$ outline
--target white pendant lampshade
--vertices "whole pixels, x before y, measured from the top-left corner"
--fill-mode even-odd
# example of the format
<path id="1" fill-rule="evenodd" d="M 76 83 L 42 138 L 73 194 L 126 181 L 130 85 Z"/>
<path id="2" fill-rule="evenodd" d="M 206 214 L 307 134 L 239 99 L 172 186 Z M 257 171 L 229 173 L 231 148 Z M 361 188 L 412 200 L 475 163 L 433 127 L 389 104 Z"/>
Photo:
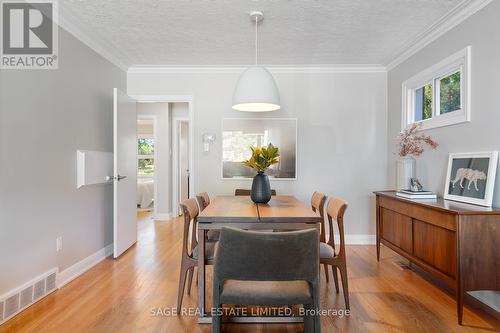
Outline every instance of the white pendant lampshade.
<path id="1" fill-rule="evenodd" d="M 232 108 L 239 111 L 258 112 L 274 111 L 280 109 L 280 98 L 278 89 L 273 77 L 267 69 L 261 66 L 252 66 L 245 70 L 240 77 L 235 89 L 233 97 L 233 104 Z"/>
<path id="2" fill-rule="evenodd" d="M 259 11 L 254 11 L 249 14 L 251 19 L 255 24 L 255 65 L 248 68 L 242 73 L 238 81 L 234 92 L 233 99 L 232 108 L 237 111 L 260 112 L 274 111 L 280 109 L 280 98 L 278 88 L 272 75 L 265 67 L 258 65 L 258 30 L 257 32 L 258 23 L 263 20 L 263 13 Z"/>

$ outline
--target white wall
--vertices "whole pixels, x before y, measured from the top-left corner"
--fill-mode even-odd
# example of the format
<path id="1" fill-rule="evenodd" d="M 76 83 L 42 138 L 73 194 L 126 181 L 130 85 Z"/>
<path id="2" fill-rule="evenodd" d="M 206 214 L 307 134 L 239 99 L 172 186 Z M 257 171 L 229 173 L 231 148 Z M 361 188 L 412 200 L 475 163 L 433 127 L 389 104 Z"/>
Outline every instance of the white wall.
<path id="1" fill-rule="evenodd" d="M 155 219 L 167 219 L 171 211 L 171 199 L 170 188 L 171 190 L 170 163 L 171 159 L 170 154 L 170 134 L 169 107 L 168 103 L 137 103 L 137 110 L 138 116 L 156 116 L 156 135 L 155 147 L 156 155 L 155 166 L 156 196 L 154 206 L 154 211 Z"/>
<path id="2" fill-rule="evenodd" d="M 389 181 L 394 187 L 395 179 L 395 170 L 394 139 L 401 129 L 402 95 L 402 82 L 468 45 L 472 45 L 472 64 L 471 68 L 472 86 L 471 106 L 472 122 L 428 130 L 426 133 L 433 136 L 440 145 L 436 151 L 429 151 L 417 159 L 417 177 L 421 179 L 424 186 L 443 195 L 446 177 L 446 170 L 449 153 L 500 150 L 500 133 L 499 129 L 500 119 L 500 80 L 500 25 L 499 21 L 500 1 L 493 2 L 398 66 L 388 73 L 388 149 Z M 494 293 L 489 292 L 479 295 L 480 299 L 498 308 L 500 303 L 500 292 Z M 497 174 L 493 205 L 500 207 L 500 178 Z"/>
<path id="3" fill-rule="evenodd" d="M 208 191 L 210 195 L 231 194 L 238 187 L 250 188 L 251 180 L 221 180 L 221 120 L 225 117 L 298 117 L 298 181 L 275 181 L 271 184 L 279 193 L 293 194 L 307 203 L 314 190 L 345 198 L 350 204 L 346 218 L 348 234 L 375 234 L 373 190 L 385 189 L 387 185 L 387 128 L 386 105 L 386 73 L 276 73 L 275 77 L 280 90 L 282 110 L 263 115 L 239 113 L 231 109 L 232 93 L 240 73 L 128 73 L 128 93 L 132 95 L 189 95 L 193 96 L 194 116 L 195 191 Z M 216 133 L 217 140 L 208 153 L 202 151 L 202 134 L 206 132 Z"/>
<path id="4" fill-rule="evenodd" d="M 0 295 L 55 267 L 63 270 L 112 243 L 113 231 L 113 192 L 112 185 L 102 184 L 76 188 L 76 149 L 83 149 L 113 152 L 112 101 L 112 87 L 126 90 L 126 76 L 124 72 L 110 63 L 63 30 L 59 28 L 59 70 L 0 70 L 0 254 Z M 63 250 L 56 253 L 56 239 L 59 235 L 63 237 Z"/>

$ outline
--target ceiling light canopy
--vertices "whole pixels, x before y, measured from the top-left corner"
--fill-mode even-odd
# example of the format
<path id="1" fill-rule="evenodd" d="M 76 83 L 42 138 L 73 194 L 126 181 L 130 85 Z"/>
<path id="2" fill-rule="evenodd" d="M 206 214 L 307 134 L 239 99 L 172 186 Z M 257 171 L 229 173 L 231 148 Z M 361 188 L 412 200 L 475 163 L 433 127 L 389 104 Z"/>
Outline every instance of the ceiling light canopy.
<path id="1" fill-rule="evenodd" d="M 278 88 L 271 73 L 264 67 L 258 65 L 258 23 L 263 20 L 263 13 L 258 11 L 254 11 L 249 14 L 251 19 L 255 24 L 255 65 L 248 68 L 241 75 L 236 86 L 233 96 L 233 103 L 232 108 L 237 111 L 260 112 L 274 111 L 280 109 L 280 100 Z"/>

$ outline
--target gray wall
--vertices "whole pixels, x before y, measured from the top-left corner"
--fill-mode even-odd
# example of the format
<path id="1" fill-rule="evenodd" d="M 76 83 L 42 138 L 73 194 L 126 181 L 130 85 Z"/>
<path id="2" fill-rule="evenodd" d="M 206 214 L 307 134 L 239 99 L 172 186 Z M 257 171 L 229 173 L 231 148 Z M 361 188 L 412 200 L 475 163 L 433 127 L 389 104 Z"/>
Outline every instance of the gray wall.
<path id="1" fill-rule="evenodd" d="M 112 152 L 112 87 L 126 90 L 126 74 L 60 28 L 59 33 L 59 70 L 0 70 L 0 254 L 0 295 L 50 269 L 57 266 L 61 271 L 112 243 L 112 185 L 92 185 L 76 190 L 76 149 L 83 149 Z M 59 235 L 63 237 L 63 250 L 56 253 L 56 239 Z"/>
<path id="2" fill-rule="evenodd" d="M 498 13 L 500 13 L 500 1 L 495 1 L 459 25 L 389 72 L 388 77 L 388 150 L 389 179 L 391 186 L 395 186 L 395 151 L 394 140 L 401 128 L 402 88 L 402 82 L 468 45 L 472 46 L 471 66 L 472 88 L 471 102 L 472 122 L 429 130 L 425 133 L 432 135 L 440 145 L 436 151 L 429 151 L 417 159 L 417 177 L 421 179 L 424 186 L 443 196 L 448 154 L 452 152 L 472 152 L 477 151 L 500 150 L 500 80 L 500 27 Z M 500 206 L 500 178 L 497 173 L 496 188 L 493 202 L 494 206 Z M 500 301 L 500 292 L 496 297 L 496 302 Z"/>
<path id="3" fill-rule="evenodd" d="M 231 107 L 232 94 L 240 73 L 214 73 L 171 74 L 167 73 L 128 73 L 128 94 L 133 95 L 192 95 L 194 102 L 194 178 L 196 191 L 207 191 L 210 195 L 231 194 L 236 187 L 250 188 L 251 180 L 221 180 L 221 120 L 226 117 L 298 117 L 298 181 L 273 181 L 272 185 L 279 193 L 295 195 L 307 203 L 314 190 L 322 191 L 331 195 L 343 197 L 351 203 L 347 215 L 347 234 L 375 234 L 373 197 L 371 191 L 385 188 L 387 184 L 386 174 L 387 162 L 386 73 L 280 73 L 275 76 L 281 94 L 282 110 L 263 115 L 257 115 L 233 111 Z M 203 152 L 202 133 L 216 133 L 217 140 L 208 153 Z"/>

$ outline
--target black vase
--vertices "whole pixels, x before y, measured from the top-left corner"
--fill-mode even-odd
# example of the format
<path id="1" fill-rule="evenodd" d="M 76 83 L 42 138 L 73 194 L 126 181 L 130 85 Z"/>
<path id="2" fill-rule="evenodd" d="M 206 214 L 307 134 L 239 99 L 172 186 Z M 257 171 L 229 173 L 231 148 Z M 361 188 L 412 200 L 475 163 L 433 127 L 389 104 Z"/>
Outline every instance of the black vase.
<path id="1" fill-rule="evenodd" d="M 271 198 L 271 191 L 269 179 L 267 175 L 265 175 L 263 171 L 258 171 L 258 173 L 253 179 L 251 193 L 251 198 L 254 203 L 268 203 Z"/>

